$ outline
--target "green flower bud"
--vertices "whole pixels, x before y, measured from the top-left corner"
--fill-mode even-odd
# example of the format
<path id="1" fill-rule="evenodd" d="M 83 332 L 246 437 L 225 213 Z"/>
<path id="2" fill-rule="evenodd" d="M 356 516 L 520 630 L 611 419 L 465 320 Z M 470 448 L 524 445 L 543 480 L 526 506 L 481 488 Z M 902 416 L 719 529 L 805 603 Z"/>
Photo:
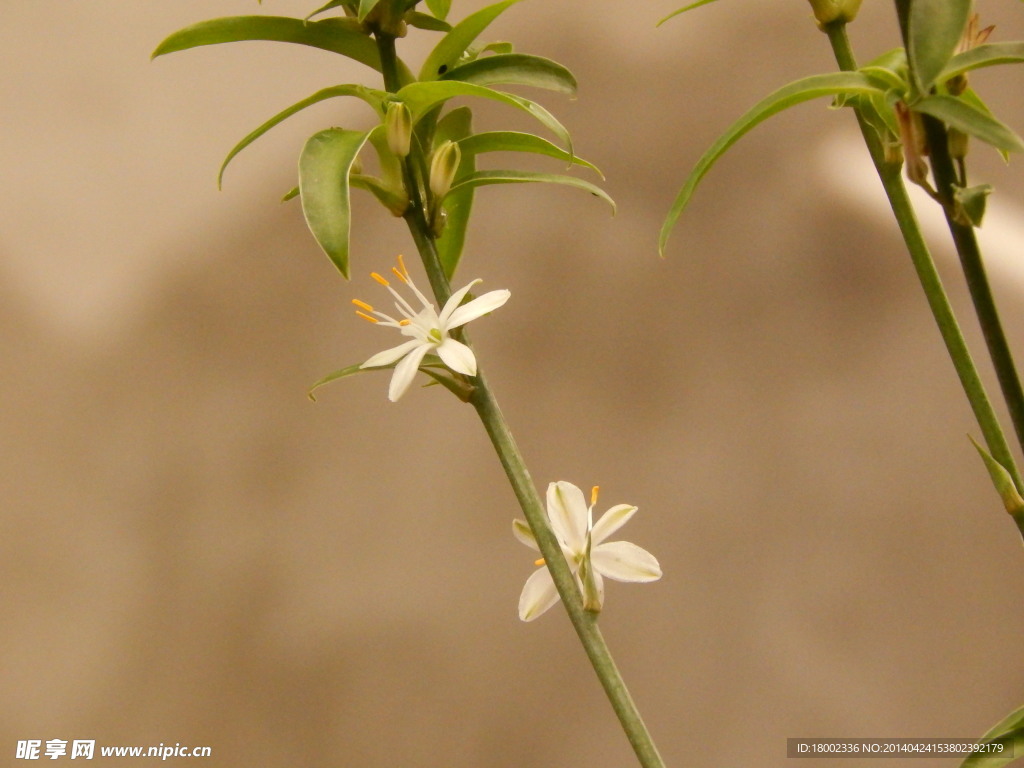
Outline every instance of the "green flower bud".
<path id="1" fill-rule="evenodd" d="M 429 181 L 429 187 L 435 199 L 439 200 L 445 196 L 450 189 L 461 160 L 461 152 L 457 143 L 449 140 L 440 145 L 434 152 L 431 162 Z"/>
<path id="2" fill-rule="evenodd" d="M 861 4 L 861 0 L 809 0 L 820 29 L 833 22 L 846 23 L 854 20 Z"/>
<path id="3" fill-rule="evenodd" d="M 384 122 L 388 146 L 391 152 L 401 159 L 409 155 L 412 127 L 411 114 L 408 108 L 404 103 L 395 101 L 388 104 Z"/>

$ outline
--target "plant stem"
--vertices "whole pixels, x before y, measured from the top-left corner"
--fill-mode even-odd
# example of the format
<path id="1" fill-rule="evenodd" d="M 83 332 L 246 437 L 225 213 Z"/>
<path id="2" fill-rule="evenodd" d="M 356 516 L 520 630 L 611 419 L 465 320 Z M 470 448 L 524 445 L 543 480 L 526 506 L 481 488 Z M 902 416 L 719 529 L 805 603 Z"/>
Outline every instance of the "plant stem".
<path id="1" fill-rule="evenodd" d="M 955 221 L 953 214 L 955 209 L 954 188 L 959 186 L 955 168 L 949 150 L 947 129 L 941 121 L 928 115 L 922 115 L 935 185 L 953 241 L 957 251 L 978 319 L 1019 444 L 1024 451 L 1024 393 L 992 293 L 973 226 Z"/>
<path id="2" fill-rule="evenodd" d="M 887 196 L 931 310 L 991 455 L 1009 472 L 1018 490 L 1024 493 L 1024 483 L 968 349 L 930 253 L 924 240 L 902 178 L 900 164 L 886 162 L 880 138 L 857 110 L 857 117 L 863 137 Z M 825 27 L 839 67 L 845 71 L 854 71 L 857 67 L 844 23 L 833 23 Z"/>
<path id="3" fill-rule="evenodd" d="M 471 381 L 474 389 L 470 399 L 490 439 L 533 534 L 570 620 L 642 768 L 664 768 L 664 764 L 639 712 L 616 666 L 597 623 L 598 614 L 584 610 L 580 589 L 549 523 L 543 503 L 507 423 L 482 371 L 478 371 Z M 420 183 L 414 174 L 415 162 L 403 162 L 404 177 L 411 204 L 404 217 L 422 261 L 438 305 L 445 304 L 451 295 L 450 285 L 442 267 L 428 221 Z M 386 90 L 396 92 L 398 83 L 394 37 L 376 35 Z M 414 153 L 422 150 L 414 147 Z"/>

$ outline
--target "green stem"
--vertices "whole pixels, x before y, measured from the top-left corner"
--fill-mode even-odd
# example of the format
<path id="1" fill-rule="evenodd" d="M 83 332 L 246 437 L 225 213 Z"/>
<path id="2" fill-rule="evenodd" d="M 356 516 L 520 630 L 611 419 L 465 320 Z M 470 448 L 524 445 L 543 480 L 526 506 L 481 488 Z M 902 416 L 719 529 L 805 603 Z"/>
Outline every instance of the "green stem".
<path id="1" fill-rule="evenodd" d="M 954 188 L 961 184 L 949 151 L 947 129 L 940 120 L 927 115 L 922 115 L 928 143 L 930 160 L 937 192 L 942 203 L 946 221 L 958 254 L 978 319 L 1019 444 L 1024 451 L 1024 393 L 992 293 L 973 225 L 959 223 L 954 217 L 955 206 Z"/>
<path id="2" fill-rule="evenodd" d="M 544 505 L 496 399 L 482 372 L 478 370 L 477 375 L 471 379 L 473 390 L 470 399 L 490 439 L 533 534 L 570 620 L 642 768 L 664 768 L 664 764 L 639 712 L 616 666 L 597 623 L 598 615 L 584 609 L 582 595 L 548 520 Z M 434 238 L 430 230 L 420 184 L 413 170 L 417 164 L 411 160 L 403 163 L 406 186 L 411 203 L 404 217 L 422 261 L 436 299 L 441 306 L 450 298 L 451 288 L 440 262 Z M 394 93 L 399 87 L 394 38 L 378 34 L 377 39 L 386 89 Z M 412 153 L 420 152 L 421 148 L 413 147 Z"/>
<path id="3" fill-rule="evenodd" d="M 1002 430 L 974 364 L 932 258 L 920 230 L 897 163 L 886 163 L 881 140 L 858 112 L 857 117 L 861 131 L 887 196 L 931 310 L 956 371 L 991 454 L 1010 474 L 1017 488 L 1023 492 L 1024 485 Z M 838 66 L 845 71 L 852 71 L 857 68 L 844 23 L 829 24 L 826 29 Z"/>

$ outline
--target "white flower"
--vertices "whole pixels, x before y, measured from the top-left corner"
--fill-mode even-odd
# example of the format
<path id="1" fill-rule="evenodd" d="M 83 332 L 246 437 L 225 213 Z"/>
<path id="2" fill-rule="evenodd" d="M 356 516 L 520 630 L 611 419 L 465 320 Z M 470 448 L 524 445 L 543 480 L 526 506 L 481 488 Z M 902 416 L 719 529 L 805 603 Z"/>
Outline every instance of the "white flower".
<path id="1" fill-rule="evenodd" d="M 603 577 L 624 582 L 650 582 L 661 578 L 662 572 L 657 559 L 644 549 L 626 541 L 604 542 L 608 537 L 628 521 L 638 509 L 634 506 L 623 504 L 613 506 L 594 525 L 592 519 L 593 507 L 597 499 L 598 487 L 593 489 L 589 508 L 581 490 L 570 482 L 560 481 L 549 484 L 547 491 L 547 513 L 564 555 L 584 594 L 589 592 L 579 573 L 589 557 L 589 571 L 596 594 L 596 605 L 587 607 L 599 611 L 603 603 Z M 548 568 L 542 567 L 528 578 L 520 597 L 519 616 L 523 621 L 531 621 L 542 614 L 558 601 L 559 597 Z M 513 522 L 513 534 L 523 543 L 535 550 L 540 550 L 527 523 L 518 519 Z M 535 564 L 543 565 L 543 558 Z"/>
<path id="2" fill-rule="evenodd" d="M 403 259 L 399 255 L 397 268 L 393 267 L 392 272 L 402 283 L 408 286 L 422 305 L 422 309 L 416 310 L 392 288 L 388 280 L 376 273 L 370 274 L 375 280 L 386 287 L 396 300 L 395 305 L 402 319 L 398 320 L 376 310 L 369 304 L 356 300 L 352 302 L 364 311 L 357 310 L 358 315 L 371 322 L 399 329 L 403 335 L 412 337 L 410 341 L 372 356 L 359 368 L 386 366 L 397 362 L 389 387 L 389 399 L 393 402 L 398 400 L 409 388 L 425 355 L 432 352 L 438 355 L 446 366 L 455 372 L 474 377 L 477 369 L 475 355 L 468 346 L 450 336 L 449 332 L 502 306 L 510 296 L 509 290 L 492 291 L 475 298 L 463 305 L 462 301 L 473 286 L 482 281 L 477 279 L 452 294 L 439 314 L 432 303 L 417 289 L 405 267 Z"/>

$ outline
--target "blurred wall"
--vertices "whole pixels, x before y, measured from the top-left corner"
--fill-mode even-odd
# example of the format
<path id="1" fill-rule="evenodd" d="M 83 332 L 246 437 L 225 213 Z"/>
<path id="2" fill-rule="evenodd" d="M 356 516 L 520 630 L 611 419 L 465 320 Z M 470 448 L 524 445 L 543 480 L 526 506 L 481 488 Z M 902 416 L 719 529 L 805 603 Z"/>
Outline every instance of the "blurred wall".
<path id="1" fill-rule="evenodd" d="M 4 225 L 0 237 L 0 447 L 2 457 L 0 750 L 12 755 L 19 739 L 94 739 L 102 745 L 209 744 L 214 766 L 629 766 L 633 758 L 561 612 L 524 626 L 514 610 L 532 558 L 510 535 L 517 507 L 472 411 L 432 388 L 388 404 L 383 372 L 336 383 L 311 404 L 305 392 L 324 373 L 362 360 L 394 339 L 351 316 L 350 298 L 381 299 L 367 274 L 414 250 L 401 225 L 368 199 L 357 202 L 351 285 L 317 252 L 296 203 L 282 204 L 304 138 L 325 125 L 366 126 L 360 106 L 332 100 L 294 118 L 235 159 L 218 194 L 215 170 L 232 143 L 276 111 L 327 84 L 372 80 L 372 72 L 323 52 L 259 43 L 201 49 L 147 62 L 155 43 L 179 27 L 217 14 L 305 15 L 314 5 L 294 0 L 7 3 L 0 38 Z M 557 478 L 603 488 L 600 507 L 627 501 L 641 510 L 622 535 L 657 554 L 666 576 L 653 586 L 610 585 L 602 627 L 669 766 L 783 764 L 787 737 L 975 737 L 1024 700 L 1019 658 L 1024 571 L 1021 545 L 965 435 L 978 434 L 848 115 L 807 104 L 751 132 L 710 174 L 659 260 L 657 229 L 686 172 L 721 130 L 770 89 L 835 65 L 804 4 L 728 0 L 654 27 L 674 3 L 530 2 L 511 8 L 486 34 L 569 65 L 581 83 L 578 100 L 538 96 L 573 132 L 578 152 L 601 167 L 620 213 L 572 190 L 521 186 L 482 190 L 460 276 L 513 291 L 507 307 L 473 326 L 474 342 L 540 487 Z M 1007 204 L 982 230 L 1011 341 L 1023 358 L 1019 228 L 1020 170 L 979 149 L 973 166 Z M 864 60 L 898 44 L 890 4 L 868 2 L 851 34 Z M 987 70 L 976 81 L 998 113 L 1023 126 L 1020 72 Z M 999 40 L 1024 35 L 1020 8 L 980 2 Z M 938 231 L 935 247 L 958 309 L 970 306 Z M 479 109 L 479 127 L 528 126 L 503 107 Z M 426 32 L 402 51 L 414 63 L 426 54 Z M 485 4 L 459 0 L 455 19 Z M 974 324 L 964 328 L 983 358 Z"/>

